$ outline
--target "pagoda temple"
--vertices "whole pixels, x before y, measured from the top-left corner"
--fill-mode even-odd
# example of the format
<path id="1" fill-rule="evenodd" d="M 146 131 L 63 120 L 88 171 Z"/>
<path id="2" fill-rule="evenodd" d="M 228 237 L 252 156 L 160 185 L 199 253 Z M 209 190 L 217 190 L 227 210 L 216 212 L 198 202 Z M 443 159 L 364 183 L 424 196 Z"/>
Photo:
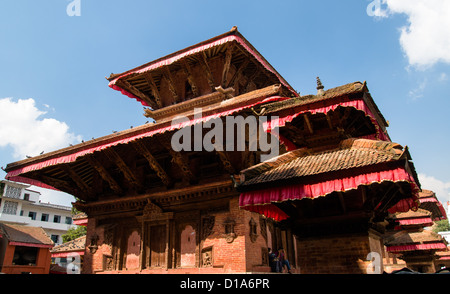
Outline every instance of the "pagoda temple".
<path id="1" fill-rule="evenodd" d="M 6 165 L 7 179 L 63 191 L 73 195 L 79 200 L 73 205 L 87 216 L 87 233 L 83 269 L 84 273 L 253 273 L 270 271 L 267 250 L 283 248 L 295 273 L 368 273 L 371 253 L 382 254 L 385 219 L 389 214 L 417 208 L 420 185 L 407 147 L 392 142 L 386 130 L 388 124 L 373 100 L 365 82 L 355 82 L 327 90 L 317 77 L 317 93 L 301 96 L 234 27 L 231 31 L 122 73 L 110 75 L 107 79 L 110 87 L 139 102 L 152 122 L 59 150 Z M 175 151 L 173 138 L 184 147 Z M 258 123 L 258 129 L 249 127 L 252 120 Z M 212 125 L 225 127 L 216 129 L 212 137 Z"/>
<path id="2" fill-rule="evenodd" d="M 420 204 L 418 209 L 405 212 L 399 212 L 387 217 L 388 224 L 384 239 L 386 250 L 386 254 L 392 258 L 403 260 L 403 266 L 415 271 L 425 273 L 433 273 L 439 270 L 439 265 L 448 265 L 449 250 L 447 246 L 448 244 L 444 238 L 430 229 L 436 221 L 447 219 L 446 213 L 434 192 L 427 190 L 422 190 L 419 194 L 419 200 Z"/>

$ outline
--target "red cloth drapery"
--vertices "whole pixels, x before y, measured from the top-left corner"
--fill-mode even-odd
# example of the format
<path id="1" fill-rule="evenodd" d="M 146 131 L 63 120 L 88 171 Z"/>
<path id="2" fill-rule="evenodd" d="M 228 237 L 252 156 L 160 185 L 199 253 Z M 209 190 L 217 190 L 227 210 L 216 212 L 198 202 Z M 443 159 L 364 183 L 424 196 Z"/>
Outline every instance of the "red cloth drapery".
<path id="1" fill-rule="evenodd" d="M 97 146 L 84 149 L 80 151 L 32 164 L 8 172 L 5 178 L 12 181 L 20 182 L 44 188 L 58 190 L 46 184 L 36 180 L 26 178 L 20 175 L 25 174 L 25 173 L 42 169 L 54 165 L 74 162 L 77 158 L 121 144 L 125 144 L 146 137 L 151 137 L 157 134 L 161 134 L 166 132 L 175 130 L 201 123 L 207 122 L 216 118 L 227 116 L 242 110 L 247 109 L 260 104 L 276 101 L 285 100 L 290 98 L 278 96 L 272 96 L 251 104 L 231 109 L 225 111 L 195 119 L 174 123 L 168 126 L 157 128 L 135 135 L 108 143 Z"/>
<path id="2" fill-rule="evenodd" d="M 433 224 L 433 222 L 430 217 L 427 217 L 423 218 L 405 219 L 399 219 L 398 221 L 399 225 L 407 225 L 424 224 Z"/>
<path id="3" fill-rule="evenodd" d="M 443 243 L 428 243 L 424 244 L 416 244 L 404 245 L 390 246 L 386 246 L 386 250 L 389 252 L 393 252 L 393 253 L 406 251 L 425 250 L 435 249 L 442 250 L 447 248 L 445 244 Z"/>
<path id="4" fill-rule="evenodd" d="M 300 200 L 304 198 L 308 198 L 313 199 L 321 196 L 325 196 L 333 192 L 338 191 L 344 192 L 349 190 L 356 189 L 362 185 L 369 185 L 373 183 L 380 183 L 385 181 L 400 182 L 408 182 L 411 186 L 413 193 L 413 197 L 403 199 L 396 203 L 388 210 L 390 213 L 399 212 L 405 212 L 410 209 L 417 208 L 417 202 L 419 189 L 413 178 L 405 169 L 400 167 L 376 172 L 367 173 L 310 184 L 306 183 L 297 184 L 281 187 L 277 187 L 241 193 L 240 198 L 240 207 L 244 209 L 264 215 L 277 221 L 281 221 L 289 217 L 274 204 L 290 200 Z"/>
<path id="5" fill-rule="evenodd" d="M 376 134 L 364 137 L 370 139 L 377 139 L 385 141 L 390 141 L 388 135 L 381 131 L 381 129 L 374 115 L 363 100 L 353 100 L 341 102 L 324 107 L 313 108 L 309 108 L 298 112 L 294 114 L 272 119 L 266 122 L 263 126 L 265 131 L 270 131 L 275 128 L 285 126 L 289 122 L 293 121 L 297 117 L 302 114 L 307 113 L 315 114 L 317 113 L 321 113 L 325 114 L 329 112 L 334 110 L 339 107 L 353 107 L 364 112 L 368 116 L 369 116 L 376 129 Z M 289 150 L 292 150 L 293 146 L 290 146 L 290 143 L 282 137 L 279 137 L 280 141 L 284 142 Z"/>

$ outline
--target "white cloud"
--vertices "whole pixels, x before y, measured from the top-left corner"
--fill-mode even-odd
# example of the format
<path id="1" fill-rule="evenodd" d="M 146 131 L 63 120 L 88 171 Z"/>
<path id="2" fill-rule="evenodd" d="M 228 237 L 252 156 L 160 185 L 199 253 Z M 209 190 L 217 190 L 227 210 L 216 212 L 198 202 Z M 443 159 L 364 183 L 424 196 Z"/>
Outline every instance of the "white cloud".
<path id="1" fill-rule="evenodd" d="M 429 81 L 425 78 L 424 80 L 417 85 L 417 87 L 409 91 L 409 96 L 412 97 L 413 100 L 416 100 L 424 96 L 423 95 L 423 94 L 428 82 Z"/>
<path id="2" fill-rule="evenodd" d="M 425 174 L 421 173 L 418 174 L 422 189 L 429 190 L 430 190 L 434 192 L 441 203 L 446 207 L 447 200 L 448 201 L 450 201 L 450 182 L 444 182 L 432 176 L 429 176 Z"/>
<path id="3" fill-rule="evenodd" d="M 405 14 L 408 18 L 408 24 L 400 29 L 400 44 L 408 59 L 410 65 L 420 69 L 425 69 L 439 62 L 450 63 L 450 1 L 446 0 L 375 0 L 368 5 L 374 5 L 373 16 L 378 17 L 384 17 L 395 14 Z M 387 9 L 380 5 L 380 3 L 387 6 Z M 380 7 L 385 10 L 375 9 Z"/>
<path id="4" fill-rule="evenodd" d="M 51 118 L 42 118 L 47 112 L 39 110 L 35 105 L 35 101 L 31 98 L 14 101 L 10 98 L 0 99 L 0 147 L 11 146 L 13 149 L 13 157 L 19 159 L 23 159 L 26 155 L 35 156 L 43 152 L 49 152 L 81 141 L 81 137 L 69 132 L 69 128 L 67 124 Z"/>

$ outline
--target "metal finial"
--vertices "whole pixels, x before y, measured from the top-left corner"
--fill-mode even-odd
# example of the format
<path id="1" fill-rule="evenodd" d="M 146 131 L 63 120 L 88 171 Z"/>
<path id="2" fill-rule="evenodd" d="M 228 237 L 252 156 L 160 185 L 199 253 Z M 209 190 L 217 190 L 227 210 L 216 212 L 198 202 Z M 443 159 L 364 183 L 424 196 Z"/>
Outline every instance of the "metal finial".
<path id="1" fill-rule="evenodd" d="M 317 82 L 317 94 L 319 95 L 323 95 L 324 91 L 324 87 L 319 77 L 316 78 Z"/>

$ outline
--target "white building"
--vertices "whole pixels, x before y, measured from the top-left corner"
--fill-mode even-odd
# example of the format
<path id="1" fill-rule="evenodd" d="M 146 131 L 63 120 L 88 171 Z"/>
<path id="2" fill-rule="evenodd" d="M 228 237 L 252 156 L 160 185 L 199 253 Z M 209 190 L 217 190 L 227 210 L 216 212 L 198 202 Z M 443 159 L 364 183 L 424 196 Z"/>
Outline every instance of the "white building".
<path id="1" fill-rule="evenodd" d="M 3 192 L 0 187 L 0 222 L 19 224 L 37 227 L 42 227 L 54 242 L 57 245 L 62 243 L 62 236 L 72 227 L 77 227 L 73 223 L 72 218 L 71 207 L 63 206 L 40 202 L 40 192 L 31 190 L 29 185 L 22 184 L 5 180 L 0 181 L 4 185 Z"/>

